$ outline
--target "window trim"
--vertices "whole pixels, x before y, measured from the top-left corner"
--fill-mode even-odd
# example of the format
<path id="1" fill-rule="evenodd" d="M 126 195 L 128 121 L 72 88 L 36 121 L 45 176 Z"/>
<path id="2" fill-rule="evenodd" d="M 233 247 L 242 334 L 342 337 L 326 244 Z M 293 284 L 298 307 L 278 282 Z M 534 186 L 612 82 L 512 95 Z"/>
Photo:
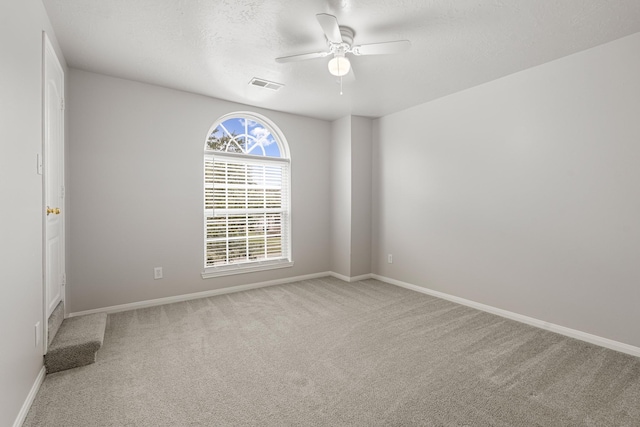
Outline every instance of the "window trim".
<path id="1" fill-rule="evenodd" d="M 202 236 L 204 245 L 203 256 L 203 270 L 201 274 L 203 279 L 284 268 L 293 267 L 292 233 L 291 190 L 291 161 L 288 143 L 280 130 L 272 121 L 260 114 L 244 111 L 226 114 L 217 119 L 210 128 L 204 140 L 203 160 L 206 162 L 207 157 L 216 157 L 261 163 L 287 163 L 287 182 L 288 196 L 285 201 L 287 205 L 286 210 L 288 217 L 286 235 L 286 245 L 288 249 L 288 258 L 267 259 L 217 266 L 206 266 L 207 260 L 207 231 L 206 227 L 207 209 L 202 209 L 202 223 L 204 227 Z M 206 147 L 207 138 L 219 125 L 230 119 L 246 119 L 258 122 L 265 127 L 272 134 L 278 145 L 281 157 L 274 157 L 209 150 Z M 205 180 L 203 167 L 202 191 L 201 195 L 205 195 Z"/>
<path id="2" fill-rule="evenodd" d="M 277 260 L 254 261 L 246 263 L 229 265 L 214 267 L 207 267 L 201 274 L 203 279 L 246 273 L 264 271 L 284 268 L 293 267 L 294 263 L 292 260 L 281 259 Z"/>

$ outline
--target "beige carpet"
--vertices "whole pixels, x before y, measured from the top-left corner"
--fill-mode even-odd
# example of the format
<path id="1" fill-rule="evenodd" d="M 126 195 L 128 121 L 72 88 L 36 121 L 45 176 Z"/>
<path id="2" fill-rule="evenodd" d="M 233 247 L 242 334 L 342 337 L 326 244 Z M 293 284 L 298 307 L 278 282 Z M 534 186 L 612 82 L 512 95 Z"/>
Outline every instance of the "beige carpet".
<path id="1" fill-rule="evenodd" d="M 110 315 L 104 343 L 96 364 L 47 376 L 26 419 L 25 426 L 336 426 L 565 426 L 640 426 L 640 359 L 635 358 L 374 280 L 346 283 L 330 277 Z"/>

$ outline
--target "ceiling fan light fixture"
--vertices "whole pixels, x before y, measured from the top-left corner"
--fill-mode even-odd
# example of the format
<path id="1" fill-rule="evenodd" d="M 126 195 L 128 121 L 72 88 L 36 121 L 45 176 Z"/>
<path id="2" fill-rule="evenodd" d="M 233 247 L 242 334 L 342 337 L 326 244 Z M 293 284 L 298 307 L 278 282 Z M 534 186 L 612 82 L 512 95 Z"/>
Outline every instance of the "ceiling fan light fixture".
<path id="1" fill-rule="evenodd" d="M 328 69 L 331 74 L 335 76 L 340 77 L 344 76 L 349 73 L 351 65 L 349 59 L 342 55 L 337 55 L 328 62 Z"/>

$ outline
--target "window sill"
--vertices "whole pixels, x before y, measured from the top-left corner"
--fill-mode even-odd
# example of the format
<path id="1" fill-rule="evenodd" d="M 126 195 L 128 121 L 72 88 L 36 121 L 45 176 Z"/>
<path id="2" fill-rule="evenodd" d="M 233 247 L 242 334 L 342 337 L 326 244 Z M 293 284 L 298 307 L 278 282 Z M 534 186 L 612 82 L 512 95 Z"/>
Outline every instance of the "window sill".
<path id="1" fill-rule="evenodd" d="M 277 261 L 270 261 L 246 263 L 242 264 L 228 265 L 217 267 L 210 267 L 205 269 L 201 274 L 203 279 L 239 274 L 240 274 L 291 267 L 294 265 L 293 261 L 285 260 L 279 260 Z"/>

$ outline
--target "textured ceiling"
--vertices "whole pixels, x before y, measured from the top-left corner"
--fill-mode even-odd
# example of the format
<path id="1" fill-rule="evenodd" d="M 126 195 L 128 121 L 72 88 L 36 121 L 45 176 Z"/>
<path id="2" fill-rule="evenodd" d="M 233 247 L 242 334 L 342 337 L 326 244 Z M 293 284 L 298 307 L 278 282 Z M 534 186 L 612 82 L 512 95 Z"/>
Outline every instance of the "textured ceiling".
<path id="1" fill-rule="evenodd" d="M 246 104 L 331 120 L 350 114 L 377 117 L 394 112 L 640 31 L 640 0 L 220 0 L 43 0 L 69 66 L 108 75 L 155 84 Z M 403 54 L 351 57 L 357 80 L 345 82 L 342 97 L 337 79 L 326 71 L 329 57 L 294 63 L 278 64 L 275 57 L 326 50 L 327 43 L 315 16 L 318 12 L 336 15 L 340 24 L 355 29 L 355 45 L 403 39 L 411 40 L 411 50 Z M 284 84 L 283 88 L 276 92 L 247 85 L 253 76 Z"/>

